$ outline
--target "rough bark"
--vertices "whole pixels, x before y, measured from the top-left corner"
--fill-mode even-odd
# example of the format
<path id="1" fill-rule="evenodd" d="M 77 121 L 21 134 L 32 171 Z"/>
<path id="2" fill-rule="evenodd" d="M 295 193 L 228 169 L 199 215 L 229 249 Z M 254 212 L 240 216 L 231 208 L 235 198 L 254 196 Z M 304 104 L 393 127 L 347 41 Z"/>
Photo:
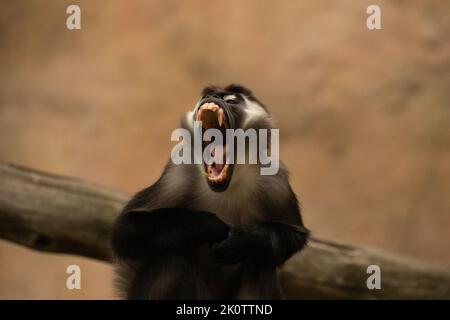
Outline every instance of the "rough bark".
<path id="1" fill-rule="evenodd" d="M 129 196 L 82 180 L 54 175 L 6 164 L 0 164 L 0 237 L 37 250 L 73 254 L 110 261 L 109 239 L 110 229 L 112 223 Z M 373 249 L 340 244 L 313 238 L 308 247 L 301 253 L 294 256 L 284 265 L 279 274 L 283 289 L 287 298 L 314 298 L 337 299 L 343 298 L 368 299 L 450 299 L 450 267 L 436 266 Z M 373 264 L 381 267 L 381 290 L 368 290 L 366 283 L 368 276 L 367 267 Z"/>

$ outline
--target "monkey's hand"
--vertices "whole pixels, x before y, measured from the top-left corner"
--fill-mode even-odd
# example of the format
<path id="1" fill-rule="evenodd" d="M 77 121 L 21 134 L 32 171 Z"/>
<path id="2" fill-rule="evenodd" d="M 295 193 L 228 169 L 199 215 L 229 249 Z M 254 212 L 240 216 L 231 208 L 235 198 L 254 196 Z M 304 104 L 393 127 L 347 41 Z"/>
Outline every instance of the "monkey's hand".
<path id="1" fill-rule="evenodd" d="M 230 227 L 213 213 L 201 211 L 193 213 L 194 219 L 190 222 L 193 228 L 192 232 L 194 241 L 199 244 L 203 244 L 205 243 L 212 244 L 217 243 L 222 241 L 228 237 L 230 231 Z"/>
<path id="2" fill-rule="evenodd" d="M 236 228 L 232 230 L 230 236 L 225 240 L 213 246 L 212 254 L 219 263 L 227 265 L 243 262 L 271 264 L 278 266 L 282 264 L 286 260 L 296 252 L 300 250 L 306 245 L 309 233 L 303 226 L 291 225 L 279 222 L 270 222 L 244 227 Z"/>
<path id="3" fill-rule="evenodd" d="M 162 209 L 150 210 L 140 209 L 127 212 L 123 214 L 116 222 L 113 230 L 112 245 L 115 252 L 118 257 L 131 259 L 146 258 L 169 252 L 191 252 L 196 249 L 199 245 L 219 242 L 227 238 L 229 231 L 228 225 L 212 213 L 203 211 L 197 211 L 180 208 L 160 208 Z"/>

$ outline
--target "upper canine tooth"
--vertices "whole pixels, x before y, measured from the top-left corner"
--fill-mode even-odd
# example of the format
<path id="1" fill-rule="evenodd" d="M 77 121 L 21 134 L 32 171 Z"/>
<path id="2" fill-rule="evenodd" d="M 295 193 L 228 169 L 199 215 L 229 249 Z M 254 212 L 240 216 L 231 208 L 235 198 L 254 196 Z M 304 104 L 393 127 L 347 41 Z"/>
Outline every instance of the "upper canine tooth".
<path id="1" fill-rule="evenodd" d="M 200 109 L 197 114 L 197 120 L 201 119 L 202 111 L 203 113 L 203 108 L 200 108 Z"/>
<path id="2" fill-rule="evenodd" d="M 218 112 L 218 120 L 219 126 L 223 126 L 222 125 L 224 118 L 224 113 L 223 109 L 219 109 Z"/>

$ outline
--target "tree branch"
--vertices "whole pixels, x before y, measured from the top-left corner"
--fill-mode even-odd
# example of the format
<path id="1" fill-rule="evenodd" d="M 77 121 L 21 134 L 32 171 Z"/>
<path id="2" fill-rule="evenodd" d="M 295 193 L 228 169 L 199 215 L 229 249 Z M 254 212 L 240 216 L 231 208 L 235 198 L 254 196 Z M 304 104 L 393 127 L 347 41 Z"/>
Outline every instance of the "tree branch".
<path id="1" fill-rule="evenodd" d="M 112 223 L 130 196 L 82 180 L 54 175 L 6 164 L 0 164 L 0 237 L 37 250 L 74 254 L 102 260 L 110 261 L 109 238 Z M 450 299 L 450 268 L 435 266 L 373 249 L 344 245 L 317 239 L 312 239 L 307 249 L 291 258 L 280 271 L 280 279 L 287 298 L 302 298 L 411 299 Z M 366 270 L 371 263 L 381 267 L 381 290 L 369 290 L 366 285 L 367 275 Z"/>

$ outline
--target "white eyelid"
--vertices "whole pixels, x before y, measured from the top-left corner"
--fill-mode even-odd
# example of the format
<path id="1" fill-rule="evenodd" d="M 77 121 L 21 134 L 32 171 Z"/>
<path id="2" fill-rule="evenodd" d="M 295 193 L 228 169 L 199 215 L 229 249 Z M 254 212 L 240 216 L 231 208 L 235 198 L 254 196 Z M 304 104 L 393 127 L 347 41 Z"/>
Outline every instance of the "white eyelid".
<path id="1" fill-rule="evenodd" d="M 227 95 L 226 97 L 225 95 L 223 99 L 226 101 L 227 100 L 235 100 L 236 98 L 236 96 L 234 95 Z"/>

